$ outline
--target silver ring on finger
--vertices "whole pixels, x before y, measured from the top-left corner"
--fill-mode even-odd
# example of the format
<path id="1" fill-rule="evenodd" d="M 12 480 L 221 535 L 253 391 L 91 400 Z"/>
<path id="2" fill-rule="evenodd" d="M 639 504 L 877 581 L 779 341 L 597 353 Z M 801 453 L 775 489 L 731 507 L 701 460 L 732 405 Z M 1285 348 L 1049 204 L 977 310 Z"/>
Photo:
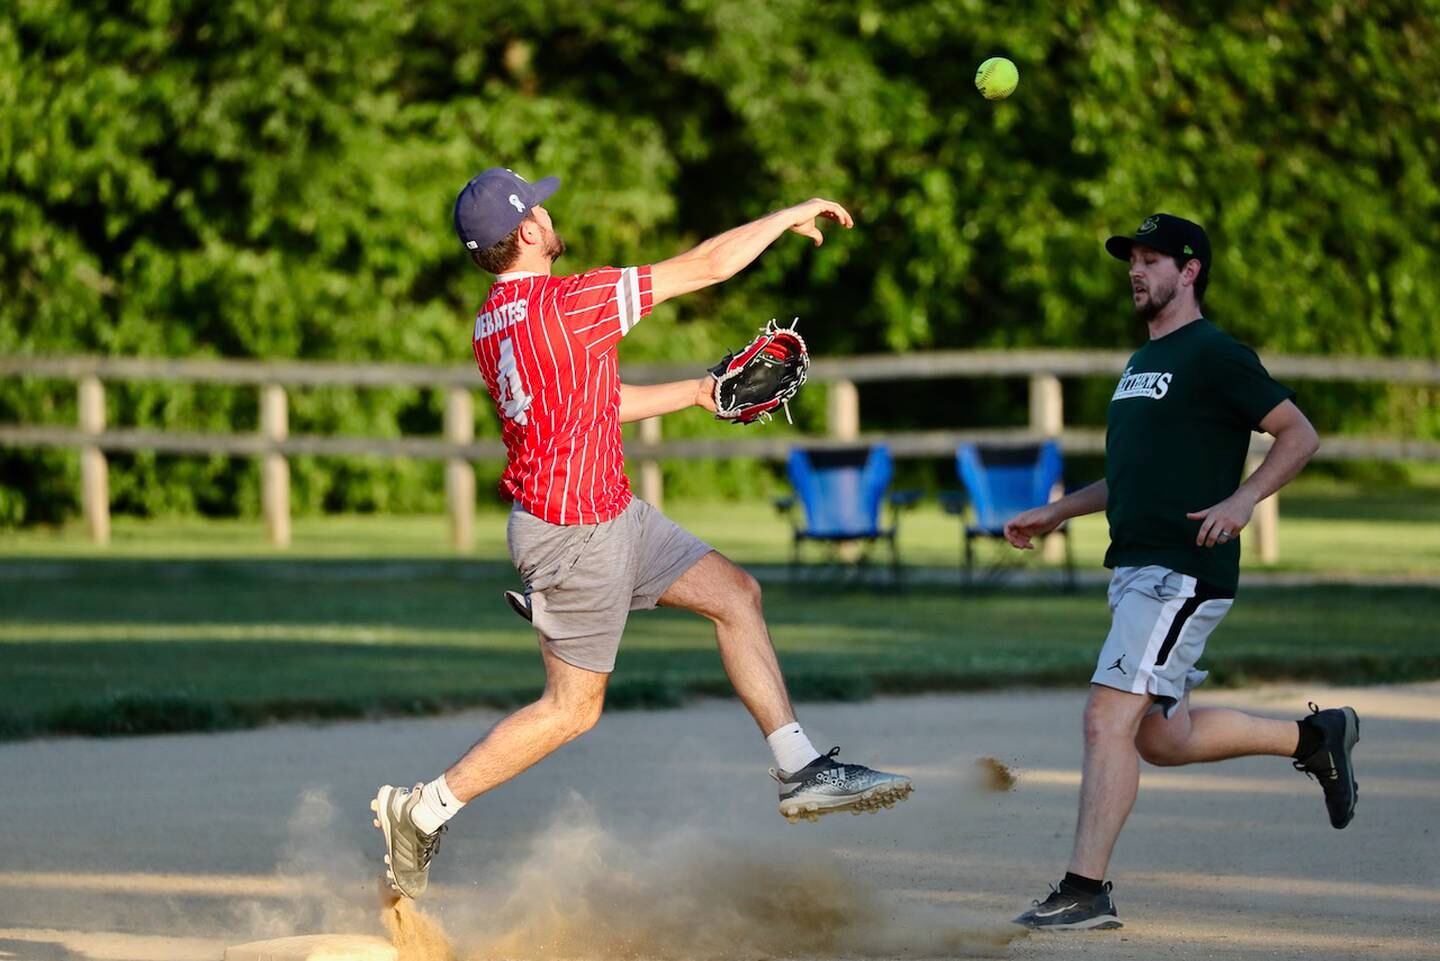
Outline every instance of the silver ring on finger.
<path id="1" fill-rule="evenodd" d="M 1231 536 L 1229 531 L 1221 531 L 1218 536 L 1220 540 L 1226 540 Z"/>

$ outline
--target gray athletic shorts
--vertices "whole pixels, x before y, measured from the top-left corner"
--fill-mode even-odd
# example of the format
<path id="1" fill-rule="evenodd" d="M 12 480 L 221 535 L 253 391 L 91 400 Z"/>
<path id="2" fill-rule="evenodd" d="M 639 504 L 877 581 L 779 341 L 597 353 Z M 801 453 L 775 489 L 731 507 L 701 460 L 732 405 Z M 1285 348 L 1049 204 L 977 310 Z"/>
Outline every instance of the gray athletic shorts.
<path id="1" fill-rule="evenodd" d="M 1192 577 L 1162 566 L 1116 567 L 1107 594 L 1113 622 L 1090 682 L 1130 693 L 1153 695 L 1157 706 L 1168 718 L 1182 698 L 1209 675 L 1196 668 L 1208 638 L 1232 606 L 1234 598 Z"/>
<path id="2" fill-rule="evenodd" d="M 661 595 L 685 572 L 712 549 L 644 501 L 635 497 L 620 516 L 604 523 L 588 525 L 553 525 L 514 505 L 508 522 L 507 537 L 511 557 L 523 580 L 531 607 L 532 621 L 553 654 L 570 665 L 605 674 L 613 670 L 619 644 L 630 610 L 654 609 Z"/>

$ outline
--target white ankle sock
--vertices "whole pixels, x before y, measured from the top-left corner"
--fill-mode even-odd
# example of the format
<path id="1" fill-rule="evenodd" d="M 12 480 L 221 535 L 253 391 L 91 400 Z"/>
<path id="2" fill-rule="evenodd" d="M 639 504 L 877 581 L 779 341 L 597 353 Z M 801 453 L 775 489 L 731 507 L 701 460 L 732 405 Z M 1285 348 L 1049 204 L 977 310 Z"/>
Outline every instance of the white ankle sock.
<path id="1" fill-rule="evenodd" d="M 787 773 L 793 773 L 803 768 L 820 756 L 798 723 L 792 723 L 779 728 L 766 737 L 767 743 L 771 749 L 778 769 Z"/>
<path id="2" fill-rule="evenodd" d="M 463 808 L 464 804 L 454 797 L 443 775 L 424 785 L 420 791 L 420 799 L 411 813 L 412 820 L 418 830 L 425 834 L 432 834 Z"/>

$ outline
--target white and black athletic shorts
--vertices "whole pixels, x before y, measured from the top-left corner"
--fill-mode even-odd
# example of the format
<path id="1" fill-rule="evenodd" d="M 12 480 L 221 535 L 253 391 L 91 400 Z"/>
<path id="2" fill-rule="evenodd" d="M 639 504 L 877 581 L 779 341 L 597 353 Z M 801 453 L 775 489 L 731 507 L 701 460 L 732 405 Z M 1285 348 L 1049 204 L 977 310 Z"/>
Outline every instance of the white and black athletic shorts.
<path id="1" fill-rule="evenodd" d="M 1159 565 L 1115 568 L 1108 594 L 1113 623 L 1090 682 L 1119 690 L 1153 696 L 1158 707 L 1168 718 L 1182 698 L 1209 675 L 1196 667 L 1209 637 L 1233 605 L 1233 592 L 1225 592 L 1193 577 Z"/>
<path id="2" fill-rule="evenodd" d="M 682 574 L 713 549 L 643 500 L 634 497 L 620 516 L 598 525 L 554 525 L 514 505 L 506 531 L 511 558 L 524 581 L 533 623 L 550 651 L 568 664 L 598 673 L 612 672 L 629 611 L 655 608 L 660 597 Z"/>

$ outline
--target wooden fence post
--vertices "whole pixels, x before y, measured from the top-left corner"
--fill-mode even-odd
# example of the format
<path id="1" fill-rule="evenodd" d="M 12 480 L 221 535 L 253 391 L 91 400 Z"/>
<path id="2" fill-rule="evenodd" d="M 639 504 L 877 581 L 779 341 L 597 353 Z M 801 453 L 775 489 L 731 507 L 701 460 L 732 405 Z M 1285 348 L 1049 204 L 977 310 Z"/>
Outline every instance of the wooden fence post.
<path id="1" fill-rule="evenodd" d="M 445 471 L 447 504 L 449 513 L 451 547 L 467 554 L 473 547 L 476 489 L 474 468 L 467 459 L 458 456 L 447 458 Z M 468 444 L 474 440 L 474 413 L 472 392 L 466 387 L 452 387 L 447 394 L 444 423 L 446 441 L 453 444 Z"/>
<path id="2" fill-rule="evenodd" d="M 106 455 L 98 446 L 84 446 L 80 451 L 82 482 L 82 507 L 90 540 L 95 544 L 106 545 L 110 539 L 110 516 L 108 498 L 108 471 Z M 102 434 L 105 428 L 105 410 L 104 387 L 97 376 L 85 376 L 80 379 L 78 387 L 79 425 L 82 432 L 93 435 Z"/>
<path id="3" fill-rule="evenodd" d="M 854 382 L 846 380 L 837 380 L 831 382 L 827 398 L 827 426 L 829 435 L 833 438 L 845 440 L 856 440 L 860 435 L 860 415 L 858 390 Z"/>
<path id="4" fill-rule="evenodd" d="M 652 459 L 644 459 L 640 464 L 641 498 L 656 508 L 663 510 L 663 476 L 659 462 Z M 659 444 L 662 437 L 661 417 L 653 417 L 642 420 L 639 425 L 640 440 L 647 444 Z"/>
<path id="5" fill-rule="evenodd" d="M 1063 393 L 1059 377 L 1051 373 L 1034 373 L 1029 378 L 1029 419 L 1031 431 L 1048 438 L 1058 438 L 1063 432 Z M 1061 537 L 1052 535 L 1043 538 L 1041 554 L 1046 563 L 1062 563 L 1065 555 L 1065 546 Z M 1063 484 L 1056 484 L 1049 495 L 1052 502 L 1064 495 Z"/>
<path id="6" fill-rule="evenodd" d="M 1279 520 L 1278 492 L 1257 503 L 1252 519 L 1251 529 L 1255 536 L 1255 544 L 1258 558 L 1261 564 L 1272 565 L 1279 561 L 1278 526 Z M 1263 456 L 1250 458 L 1247 462 L 1245 472 L 1247 477 L 1259 467 L 1263 460 Z"/>
<path id="7" fill-rule="evenodd" d="M 289 473 L 286 456 L 278 451 L 269 451 L 262 457 L 261 490 L 262 510 L 270 543 L 278 547 L 288 547 L 291 542 Z M 264 384 L 260 392 L 260 423 L 262 436 L 268 441 L 278 443 L 288 438 L 288 422 L 287 399 L 284 387 L 277 384 Z"/>
<path id="8" fill-rule="evenodd" d="M 1048 437 L 1059 437 L 1063 431 L 1063 396 L 1059 377 L 1049 373 L 1037 373 L 1031 375 L 1029 381 L 1029 413 L 1030 431 Z"/>

